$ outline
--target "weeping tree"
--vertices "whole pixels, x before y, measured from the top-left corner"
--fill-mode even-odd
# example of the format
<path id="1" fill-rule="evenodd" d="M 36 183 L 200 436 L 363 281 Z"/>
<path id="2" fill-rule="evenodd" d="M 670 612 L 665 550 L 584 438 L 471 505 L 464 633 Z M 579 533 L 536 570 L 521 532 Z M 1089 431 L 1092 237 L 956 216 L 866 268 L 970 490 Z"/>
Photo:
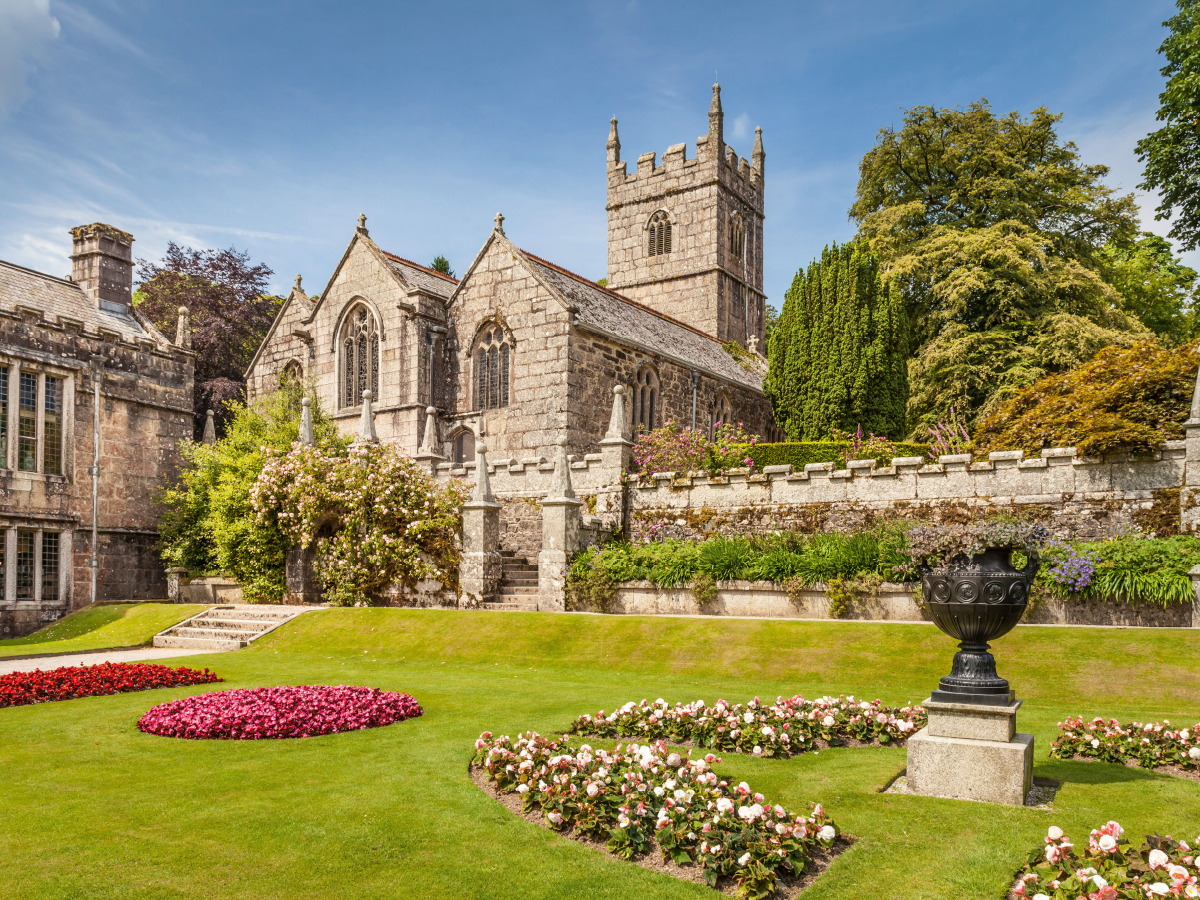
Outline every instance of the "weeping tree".
<path id="1" fill-rule="evenodd" d="M 765 388 L 773 406 L 775 418 L 790 440 L 819 440 L 828 438 L 833 430 L 852 431 L 861 426 L 863 431 L 900 439 L 904 434 L 908 390 L 906 369 L 907 332 L 899 283 L 883 277 L 877 260 L 859 242 L 824 248 L 822 256 L 796 275 L 785 297 L 782 313 L 768 343 L 769 372 Z"/>

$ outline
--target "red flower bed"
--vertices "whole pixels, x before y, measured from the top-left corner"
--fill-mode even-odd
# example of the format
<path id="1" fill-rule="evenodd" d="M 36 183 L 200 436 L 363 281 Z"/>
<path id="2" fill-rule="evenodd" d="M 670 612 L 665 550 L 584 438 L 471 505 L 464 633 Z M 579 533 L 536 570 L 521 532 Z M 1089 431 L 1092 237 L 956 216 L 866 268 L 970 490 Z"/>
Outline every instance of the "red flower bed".
<path id="1" fill-rule="evenodd" d="M 62 667 L 47 671 L 19 672 L 0 676 L 0 707 L 14 706 L 160 688 L 215 683 L 223 680 L 207 669 L 201 672 L 184 667 L 174 668 L 160 665 L 116 663 L 106 662 L 95 666 Z"/>
<path id="2" fill-rule="evenodd" d="M 194 739 L 276 739 L 305 737 L 378 727 L 422 715 L 422 708 L 410 695 L 364 687 L 342 686 L 286 686 L 212 692 L 169 702 L 150 709 L 139 721 L 138 727 L 147 734 Z"/>

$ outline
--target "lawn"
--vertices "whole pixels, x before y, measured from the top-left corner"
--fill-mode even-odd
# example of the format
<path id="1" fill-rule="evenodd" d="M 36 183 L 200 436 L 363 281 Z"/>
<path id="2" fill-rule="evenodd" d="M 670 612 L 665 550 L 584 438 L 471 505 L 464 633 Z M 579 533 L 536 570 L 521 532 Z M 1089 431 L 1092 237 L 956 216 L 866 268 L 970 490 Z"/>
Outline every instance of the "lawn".
<path id="1" fill-rule="evenodd" d="M 51 653 L 70 653 L 149 644 L 154 635 L 205 609 L 205 605 L 136 603 L 91 606 L 74 613 L 50 626 L 25 637 L 0 640 L 0 658 Z"/>
<path id="2" fill-rule="evenodd" d="M 0 895 L 9 898 L 431 898 L 700 898 L 716 894 L 593 851 L 515 818 L 476 789 L 465 771 L 479 732 L 563 729 L 578 714 L 646 697 L 682 700 L 851 692 L 899 703 L 922 699 L 948 667 L 953 644 L 927 625 L 342 609 L 307 614 L 238 653 L 186 657 L 187 666 L 214 668 L 233 687 L 299 683 L 360 684 L 410 692 L 424 705 L 424 717 L 372 731 L 280 742 L 192 742 L 143 735 L 134 724 L 148 706 L 206 689 L 182 688 L 0 710 L 0 833 L 5 835 Z M 1200 630 L 1028 628 L 1021 627 L 996 645 L 1000 668 L 1026 701 L 1018 725 L 1038 738 L 1035 775 L 1064 781 L 1052 812 L 877 793 L 904 765 L 903 749 L 831 750 L 782 761 L 727 755 L 717 770 L 796 810 L 819 800 L 857 841 L 806 894 L 805 898 L 1000 898 L 1027 852 L 1054 822 L 1076 837 L 1114 817 L 1133 834 L 1157 831 L 1193 839 L 1200 831 L 1200 784 L 1122 767 L 1046 759 L 1057 720 L 1074 713 L 1193 722 L 1200 720 Z"/>

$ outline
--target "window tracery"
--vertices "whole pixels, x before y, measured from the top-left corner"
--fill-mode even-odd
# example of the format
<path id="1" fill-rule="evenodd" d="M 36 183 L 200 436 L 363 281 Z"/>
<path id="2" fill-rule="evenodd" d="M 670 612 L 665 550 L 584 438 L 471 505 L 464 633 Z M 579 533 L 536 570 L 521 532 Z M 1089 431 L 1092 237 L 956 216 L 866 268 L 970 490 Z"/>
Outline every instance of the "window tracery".
<path id="1" fill-rule="evenodd" d="M 720 426 L 731 423 L 734 415 L 731 402 L 726 394 L 720 394 L 714 402 L 712 418 L 712 430 L 715 438 L 716 429 Z"/>
<path id="2" fill-rule="evenodd" d="M 645 365 L 638 371 L 633 394 L 633 412 L 635 429 L 650 431 L 657 427 L 660 416 L 660 385 L 658 376 L 652 365 Z"/>
<path id="3" fill-rule="evenodd" d="M 346 316 L 340 337 L 341 357 L 341 387 L 340 406 L 345 407 L 361 406 L 363 391 L 370 389 L 374 398 L 379 397 L 379 331 L 374 317 L 366 307 L 360 305 Z"/>
<path id="4" fill-rule="evenodd" d="M 476 349 L 473 355 L 474 363 L 474 408 L 482 410 L 508 407 L 510 400 L 510 374 L 512 349 L 511 342 L 501 325 L 489 324 L 482 329 L 476 340 Z"/>
<path id="5" fill-rule="evenodd" d="M 673 227 L 669 217 L 665 211 L 659 210 L 652 215 L 647 227 L 648 239 L 647 251 L 649 256 L 660 256 L 672 253 Z"/>

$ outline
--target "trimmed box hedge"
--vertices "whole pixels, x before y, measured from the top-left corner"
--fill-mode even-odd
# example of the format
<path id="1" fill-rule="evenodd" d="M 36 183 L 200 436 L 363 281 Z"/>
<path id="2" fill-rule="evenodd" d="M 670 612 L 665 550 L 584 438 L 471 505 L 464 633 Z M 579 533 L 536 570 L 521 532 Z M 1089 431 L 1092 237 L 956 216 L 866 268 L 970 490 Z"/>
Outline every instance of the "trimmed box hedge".
<path id="1" fill-rule="evenodd" d="M 847 442 L 829 441 L 762 443 L 743 446 L 745 454 L 754 460 L 755 468 L 759 470 L 767 466 L 791 464 L 796 472 L 803 472 L 805 464 L 833 462 L 839 468 L 845 468 L 846 462 L 845 455 L 850 446 Z M 929 450 L 928 445 L 915 443 L 896 443 L 896 457 L 926 456 Z M 893 457 L 876 459 L 880 468 L 890 465 Z"/>

